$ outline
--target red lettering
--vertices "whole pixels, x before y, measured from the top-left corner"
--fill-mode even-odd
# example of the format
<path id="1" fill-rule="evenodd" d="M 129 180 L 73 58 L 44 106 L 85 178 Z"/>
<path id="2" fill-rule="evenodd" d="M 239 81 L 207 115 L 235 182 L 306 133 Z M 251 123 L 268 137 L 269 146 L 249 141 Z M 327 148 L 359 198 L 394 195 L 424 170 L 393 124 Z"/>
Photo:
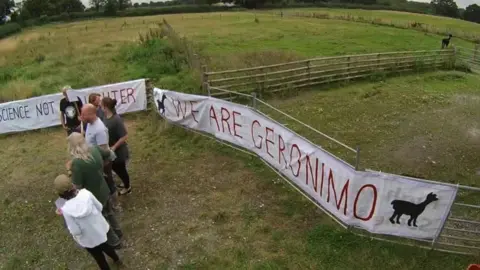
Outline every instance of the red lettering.
<path id="1" fill-rule="evenodd" d="M 312 166 L 310 162 L 310 157 L 308 154 L 306 157 L 306 177 L 305 181 L 307 186 L 309 182 L 309 175 L 312 175 L 313 183 L 313 187 L 316 193 L 317 191 L 318 173 L 318 158 L 316 158 L 315 170 L 315 174 L 313 174 Z"/>
<path id="2" fill-rule="evenodd" d="M 181 101 L 172 99 L 172 104 L 174 107 L 176 111 L 177 115 L 177 117 L 180 117 L 181 114 L 183 119 L 184 118 L 185 120 L 186 112 L 186 101 L 185 103 L 184 101 L 185 105 L 183 110 L 181 106 Z"/>
<path id="3" fill-rule="evenodd" d="M 377 190 L 375 186 L 371 184 L 367 184 L 367 185 L 362 186 L 359 190 L 356 196 L 354 203 L 354 214 L 355 218 L 365 221 L 367 221 L 371 219 L 375 211 L 377 198 Z M 358 199 L 361 193 L 364 188 L 371 188 L 373 192 L 373 201 L 369 215 L 366 218 L 360 217 L 357 215 L 357 205 Z"/>
<path id="4" fill-rule="evenodd" d="M 274 157 L 269 151 L 269 144 L 270 142 L 273 146 L 274 142 L 273 141 L 269 139 L 269 132 L 272 132 L 272 136 L 274 134 L 274 130 L 268 127 L 266 127 L 266 139 L 265 137 L 266 144 L 266 148 L 267 154 L 269 154 L 272 158 Z"/>
<path id="5" fill-rule="evenodd" d="M 348 195 L 349 179 L 348 179 L 343 188 L 340 196 L 340 200 L 337 199 L 337 196 L 335 188 L 335 184 L 332 171 L 330 168 L 330 171 L 328 181 L 328 187 L 327 202 L 331 201 L 330 200 L 330 192 L 331 188 L 329 187 L 332 187 L 333 192 L 337 209 L 338 210 L 340 210 L 340 206 L 342 202 L 344 197 L 345 197 L 344 208 L 344 214 L 345 216 L 347 211 Z"/>
<path id="6" fill-rule="evenodd" d="M 127 90 L 125 89 L 121 89 L 120 92 L 120 103 L 122 104 L 126 104 L 128 103 L 127 96 L 127 92 L 126 94 Z"/>
<path id="7" fill-rule="evenodd" d="M 283 138 L 282 139 L 281 135 L 278 135 L 279 142 L 279 146 L 278 151 L 279 149 L 278 159 L 279 165 L 282 165 L 281 158 L 282 156 L 285 162 L 285 169 L 286 167 L 286 163 L 287 161 L 283 152 L 285 149 L 285 144 Z"/>
<path id="8" fill-rule="evenodd" d="M 194 104 L 198 103 L 195 101 L 190 101 L 191 109 L 192 116 L 195 122 L 199 123 L 197 119 L 196 118 L 195 113 L 197 113 L 200 111 L 194 110 Z"/>
<path id="9" fill-rule="evenodd" d="M 135 95 L 135 89 L 131 88 L 127 88 L 127 99 L 130 104 L 130 96 L 133 100 L 133 103 L 136 102 Z"/>
<path id="10" fill-rule="evenodd" d="M 220 129 L 219 125 L 215 111 L 213 107 L 213 105 L 212 105 L 209 112 L 210 118 L 210 125 L 213 118 L 215 120 L 218 131 L 220 131 Z"/>
<path id="11" fill-rule="evenodd" d="M 257 124 L 260 128 L 261 126 L 259 122 L 260 121 L 255 120 L 252 122 L 251 131 L 252 139 L 253 143 L 256 148 L 261 149 L 262 147 L 262 145 L 263 137 L 259 135 L 257 136 L 260 138 L 260 142 L 258 146 L 257 145 L 255 142 L 254 134 L 253 133 L 254 125 Z"/>
<path id="12" fill-rule="evenodd" d="M 232 112 L 233 118 L 233 126 L 234 136 L 241 138 L 244 138 L 241 135 L 237 134 L 237 130 L 236 127 L 242 127 L 242 125 L 241 125 L 236 122 L 236 118 L 235 117 L 237 116 L 241 116 L 241 114 L 235 111 Z"/>
<path id="13" fill-rule="evenodd" d="M 226 123 L 228 128 L 229 133 L 232 135 L 232 134 L 228 121 L 230 117 L 230 114 L 228 110 L 223 107 L 221 107 L 221 116 L 222 128 L 222 132 L 225 132 L 224 123 Z M 225 113 L 227 114 L 225 117 Z"/>
<path id="14" fill-rule="evenodd" d="M 324 178 L 325 172 L 325 163 L 322 163 L 322 174 L 321 178 L 320 193 L 320 197 L 324 196 L 323 195 Z"/>
<path id="15" fill-rule="evenodd" d="M 301 160 L 301 153 L 299 148 L 297 144 L 293 144 L 291 148 L 290 155 L 290 165 L 289 165 L 291 169 L 292 173 L 295 177 L 298 177 L 300 171 L 301 163 L 300 158 Z M 291 165 L 293 157 L 293 148 L 296 148 L 298 153 L 297 163 L 298 163 L 297 173 L 296 174 L 294 173 L 292 165 Z"/>

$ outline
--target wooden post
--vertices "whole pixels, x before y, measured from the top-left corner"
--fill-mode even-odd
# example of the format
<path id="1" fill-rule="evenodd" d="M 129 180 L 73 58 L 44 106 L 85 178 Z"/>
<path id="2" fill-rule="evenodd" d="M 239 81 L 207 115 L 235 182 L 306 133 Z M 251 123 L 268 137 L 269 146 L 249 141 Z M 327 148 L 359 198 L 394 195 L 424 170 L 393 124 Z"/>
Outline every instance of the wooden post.
<path id="1" fill-rule="evenodd" d="M 311 65 L 310 67 L 311 63 L 309 59 L 307 62 L 307 70 L 309 82 L 310 82 L 311 76 Z"/>
<path id="2" fill-rule="evenodd" d="M 150 79 L 146 78 L 148 79 L 145 79 L 145 83 L 147 99 L 147 110 L 148 110 L 153 107 L 154 108 L 155 108 L 153 90 L 153 86 Z"/>
<path id="3" fill-rule="evenodd" d="M 208 80 L 207 67 L 208 66 L 204 65 L 202 67 L 202 87 L 203 93 L 207 93 L 209 89 L 208 88 Z"/>
<path id="4" fill-rule="evenodd" d="M 377 54 L 376 59 L 377 65 L 377 67 L 376 70 L 377 68 L 376 72 L 380 72 L 380 54 Z"/>
<path id="5" fill-rule="evenodd" d="M 350 64 L 351 60 L 350 55 L 347 59 L 347 82 L 351 81 L 350 80 L 349 77 L 350 79 Z"/>
<path id="6" fill-rule="evenodd" d="M 457 50 L 456 46 L 453 46 L 453 69 L 456 70 L 456 62 L 457 54 Z"/>
<path id="7" fill-rule="evenodd" d="M 475 49 L 473 55 L 473 61 L 475 62 L 477 59 L 480 48 L 480 44 L 476 44 L 475 47 Z"/>

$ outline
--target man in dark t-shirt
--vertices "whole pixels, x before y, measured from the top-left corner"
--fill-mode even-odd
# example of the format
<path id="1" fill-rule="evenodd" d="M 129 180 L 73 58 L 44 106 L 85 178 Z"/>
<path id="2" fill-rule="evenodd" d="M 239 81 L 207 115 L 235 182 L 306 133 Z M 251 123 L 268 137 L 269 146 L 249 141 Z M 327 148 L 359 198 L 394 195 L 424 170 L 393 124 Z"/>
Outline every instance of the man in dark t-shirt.
<path id="1" fill-rule="evenodd" d="M 61 122 L 62 126 L 66 131 L 69 136 L 72 132 L 81 132 L 81 127 L 80 129 L 81 124 L 79 112 L 81 109 L 83 104 L 80 98 L 76 101 L 69 101 L 66 92 L 69 89 L 65 86 L 62 90 L 64 97 L 60 102 Z"/>

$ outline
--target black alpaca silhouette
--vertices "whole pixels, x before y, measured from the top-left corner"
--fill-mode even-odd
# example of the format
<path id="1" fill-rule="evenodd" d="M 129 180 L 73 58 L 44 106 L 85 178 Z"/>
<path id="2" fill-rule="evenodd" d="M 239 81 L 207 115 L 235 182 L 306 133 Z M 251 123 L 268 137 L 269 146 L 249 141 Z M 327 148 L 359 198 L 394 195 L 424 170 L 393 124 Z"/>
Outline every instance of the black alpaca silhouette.
<path id="1" fill-rule="evenodd" d="M 450 33 L 448 38 L 446 38 L 442 39 L 442 49 L 447 48 L 448 48 L 450 40 L 451 40 L 452 36 Z"/>
<path id="2" fill-rule="evenodd" d="M 162 97 L 161 101 L 159 100 L 157 100 L 158 109 L 161 115 L 162 113 L 162 116 L 165 112 L 165 109 L 164 102 L 166 98 L 167 98 L 165 94 L 163 94 Z"/>
<path id="3" fill-rule="evenodd" d="M 395 216 L 396 218 L 396 224 L 400 224 L 399 220 L 402 215 L 409 215 L 410 219 L 408 221 L 408 226 L 411 226 L 411 222 L 413 221 L 413 226 L 417 228 L 416 222 L 419 215 L 422 214 L 428 204 L 434 201 L 438 201 L 437 194 L 429 193 L 426 198 L 422 203 L 417 204 L 406 201 L 400 200 L 393 200 L 391 203 L 393 207 L 394 211 L 393 215 L 389 219 L 392 224 L 395 224 Z"/>

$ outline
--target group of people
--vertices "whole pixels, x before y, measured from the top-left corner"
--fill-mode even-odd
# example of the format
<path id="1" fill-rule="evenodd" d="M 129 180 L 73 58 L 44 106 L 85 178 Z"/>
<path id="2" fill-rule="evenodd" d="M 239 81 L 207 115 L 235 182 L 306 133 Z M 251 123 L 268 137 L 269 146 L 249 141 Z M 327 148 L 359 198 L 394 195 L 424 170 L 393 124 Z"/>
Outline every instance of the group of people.
<path id="1" fill-rule="evenodd" d="M 64 174 L 57 176 L 53 183 L 59 196 L 57 203 L 57 214 L 63 216 L 67 227 L 76 242 L 91 254 L 101 269 L 110 269 L 105 254 L 112 258 L 117 265 L 123 265 L 115 250 L 121 248 L 123 234 L 114 212 L 121 211 L 117 196 L 131 194 L 130 178 L 127 169 L 127 163 L 129 159 L 129 151 L 127 143 L 128 134 L 122 119 L 116 112 L 117 101 L 109 97 L 103 97 L 99 94 L 91 94 L 88 98 L 88 104 L 82 104 L 82 100 L 73 101 L 69 100 L 66 92 L 70 87 L 64 87 L 62 91 L 64 96 L 60 103 L 61 119 L 62 126 L 67 133 L 68 150 L 70 158 L 66 165 L 68 175 Z M 117 186 L 113 178 L 113 171 L 123 183 Z"/>

